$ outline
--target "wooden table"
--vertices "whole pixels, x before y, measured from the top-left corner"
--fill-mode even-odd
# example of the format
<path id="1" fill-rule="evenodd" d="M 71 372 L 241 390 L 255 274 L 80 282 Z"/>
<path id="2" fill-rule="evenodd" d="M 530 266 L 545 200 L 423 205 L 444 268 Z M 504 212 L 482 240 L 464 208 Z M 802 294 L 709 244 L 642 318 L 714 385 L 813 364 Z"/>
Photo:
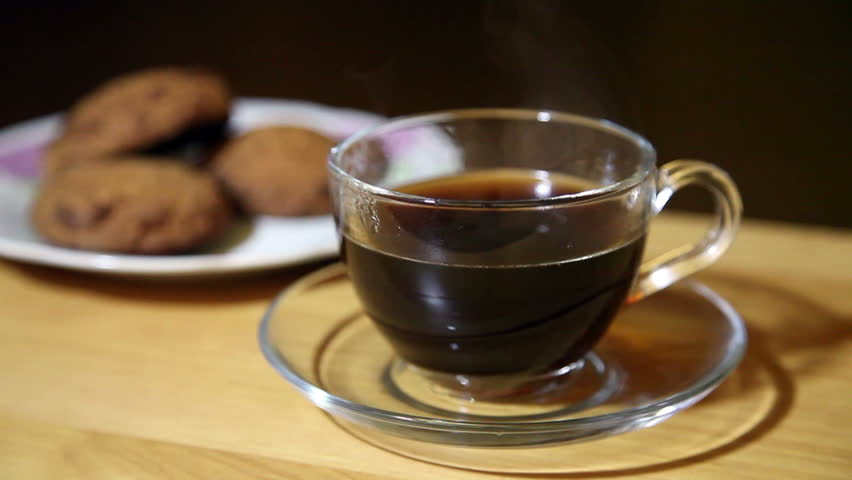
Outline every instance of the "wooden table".
<path id="1" fill-rule="evenodd" d="M 182 282 L 146 282 L 1 262 L 0 267 L 0 479 L 228 478 L 464 479 L 505 477 L 428 464 L 383 451 L 350 436 L 276 375 L 260 355 L 255 338 L 257 322 L 273 294 L 313 267 L 307 267 L 227 280 Z M 566 449 L 566 473 L 546 478 L 651 478 L 655 479 L 778 478 L 851 478 L 852 467 L 852 232 L 747 220 L 731 253 L 699 278 L 728 298 L 748 322 L 751 339 L 748 356 L 735 374 L 703 403 L 653 428 Z M 655 222 L 651 240 L 654 250 L 699 236 L 704 219 L 672 214 Z"/>

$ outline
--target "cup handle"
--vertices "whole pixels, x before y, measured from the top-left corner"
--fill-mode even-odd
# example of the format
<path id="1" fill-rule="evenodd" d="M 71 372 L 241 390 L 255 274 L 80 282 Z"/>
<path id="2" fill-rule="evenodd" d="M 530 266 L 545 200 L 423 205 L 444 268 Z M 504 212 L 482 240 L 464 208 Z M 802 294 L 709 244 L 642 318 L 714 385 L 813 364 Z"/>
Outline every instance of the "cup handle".
<path id="1" fill-rule="evenodd" d="M 740 224 L 742 209 L 742 201 L 735 184 L 726 172 L 712 164 L 695 160 L 676 160 L 662 166 L 659 170 L 657 178 L 657 194 L 653 202 L 653 215 L 659 214 L 673 194 L 683 187 L 691 185 L 703 187 L 712 193 L 715 204 L 715 224 L 700 240 L 692 244 L 684 245 L 643 263 L 640 267 L 627 303 L 633 303 L 661 290 L 682 279 L 710 265 L 723 255 L 732 243 Z"/>

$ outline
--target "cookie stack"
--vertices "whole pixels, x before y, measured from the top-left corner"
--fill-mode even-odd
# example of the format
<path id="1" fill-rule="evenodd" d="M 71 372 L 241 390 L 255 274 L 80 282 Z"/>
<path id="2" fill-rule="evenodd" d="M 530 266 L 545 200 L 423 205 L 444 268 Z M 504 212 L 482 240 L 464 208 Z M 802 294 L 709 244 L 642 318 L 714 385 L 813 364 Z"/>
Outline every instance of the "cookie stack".
<path id="1" fill-rule="evenodd" d="M 154 254 L 185 252 L 197 248 L 224 234 L 236 214 L 258 214 L 297 216 L 329 213 L 330 203 L 327 187 L 326 156 L 335 142 L 319 133 L 298 127 L 272 126 L 258 129 L 235 138 L 228 138 L 227 124 L 233 98 L 223 78 L 207 71 L 185 68 L 161 68 L 129 74 L 108 82 L 72 106 L 64 122 L 61 135 L 46 148 L 42 158 L 43 180 L 30 213 L 35 230 L 49 242 L 62 246 L 108 252 Z"/>

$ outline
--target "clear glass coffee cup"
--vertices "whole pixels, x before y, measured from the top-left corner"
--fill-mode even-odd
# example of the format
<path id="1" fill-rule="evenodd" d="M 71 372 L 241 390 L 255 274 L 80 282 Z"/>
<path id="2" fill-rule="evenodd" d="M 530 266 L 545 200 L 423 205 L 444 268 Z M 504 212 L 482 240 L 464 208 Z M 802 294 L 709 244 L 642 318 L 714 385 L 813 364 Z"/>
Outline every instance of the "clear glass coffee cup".
<path id="1" fill-rule="evenodd" d="M 512 398 L 545 390 L 581 366 L 624 304 L 638 301 L 712 264 L 729 248 L 735 236 L 741 216 L 741 200 L 734 183 L 722 169 L 700 160 L 677 160 L 657 168 L 655 150 L 643 137 L 610 122 L 557 112 L 505 109 L 479 109 L 442 112 L 398 118 L 350 137 L 331 151 L 329 163 L 331 192 L 341 245 L 341 257 L 365 312 L 394 349 L 397 357 L 388 368 L 388 384 L 402 392 L 444 392 L 471 400 Z M 700 240 L 654 259 L 643 258 L 650 220 L 662 210 L 674 192 L 688 185 L 703 187 L 711 193 L 716 205 L 713 225 Z"/>

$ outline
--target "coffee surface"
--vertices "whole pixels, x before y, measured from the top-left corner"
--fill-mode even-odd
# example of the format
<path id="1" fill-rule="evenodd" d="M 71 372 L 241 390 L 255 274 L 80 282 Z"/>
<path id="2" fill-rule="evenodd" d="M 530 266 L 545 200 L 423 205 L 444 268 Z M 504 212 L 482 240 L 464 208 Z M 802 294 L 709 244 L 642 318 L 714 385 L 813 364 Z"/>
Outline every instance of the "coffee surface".
<path id="1" fill-rule="evenodd" d="M 593 183 L 565 175 L 533 170 L 502 168 L 476 171 L 414 183 L 397 188 L 400 192 L 427 197 L 452 200 L 495 201 L 541 199 L 576 193 L 592 189 L 598 186 Z"/>

